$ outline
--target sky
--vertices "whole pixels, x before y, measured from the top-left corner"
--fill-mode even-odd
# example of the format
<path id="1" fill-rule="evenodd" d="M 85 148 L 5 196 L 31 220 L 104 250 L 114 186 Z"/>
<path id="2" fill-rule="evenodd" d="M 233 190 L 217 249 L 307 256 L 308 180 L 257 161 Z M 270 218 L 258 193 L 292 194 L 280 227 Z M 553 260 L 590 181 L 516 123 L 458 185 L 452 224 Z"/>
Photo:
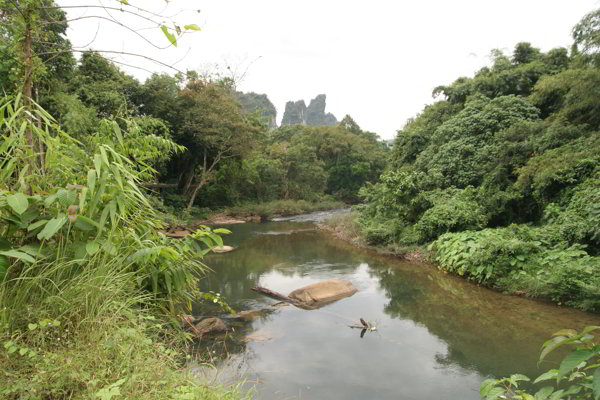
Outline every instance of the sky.
<path id="1" fill-rule="evenodd" d="M 156 25 L 129 14 L 97 8 L 67 8 L 69 18 L 100 16 L 117 19 L 123 26 L 98 18 L 83 18 L 71 22 L 68 35 L 75 47 L 141 54 L 181 70 L 197 70 L 203 73 L 219 71 L 224 74 L 233 74 L 238 80 L 238 91 L 266 93 L 277 109 L 279 123 L 287 101 L 303 99 L 307 103 L 318 94 L 327 94 L 327 112 L 332 112 L 340 121 L 347 113 L 365 130 L 375 132 L 385 139 L 391 139 L 404 123 L 434 101 L 431 94 L 434 87 L 450 83 L 461 76 L 472 76 L 479 68 L 490 64 L 489 54 L 492 49 L 501 49 L 509 56 L 516 43 L 526 41 L 543 51 L 572 45 L 571 28 L 587 13 L 600 6 L 600 0 L 453 0 L 373 0 L 369 2 L 349 0 L 310 0 L 296 1 L 274 0 L 170 0 L 129 0 L 130 4 L 139 6 L 168 18 L 158 19 L 168 25 L 198 24 L 203 30 L 181 36 L 176 47 L 165 48 L 170 44 Z M 175 73 L 176 71 L 143 58 L 105 53 L 129 73 L 143 81 L 153 72 Z M 57 0 L 60 5 L 99 5 L 120 7 L 116 0 Z"/>

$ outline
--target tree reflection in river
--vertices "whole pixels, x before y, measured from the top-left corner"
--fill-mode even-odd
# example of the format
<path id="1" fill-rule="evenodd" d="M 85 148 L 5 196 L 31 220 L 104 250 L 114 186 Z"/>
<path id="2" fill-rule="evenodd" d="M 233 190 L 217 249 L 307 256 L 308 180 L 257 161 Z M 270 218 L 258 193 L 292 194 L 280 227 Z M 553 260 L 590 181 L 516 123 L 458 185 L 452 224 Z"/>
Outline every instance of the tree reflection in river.
<path id="1" fill-rule="evenodd" d="M 239 352 L 248 372 L 244 377 L 262 382 L 259 388 L 262 399 L 296 398 L 310 389 L 309 398 L 361 398 L 395 399 L 402 393 L 403 398 L 438 398 L 441 392 L 449 398 L 477 398 L 479 383 L 488 375 L 501 376 L 517 372 L 535 376 L 539 371 L 536 364 L 541 343 L 553 332 L 564 327 L 579 328 L 600 323 L 598 316 L 497 293 L 441 272 L 431 265 L 412 264 L 351 247 L 306 223 L 282 222 L 234 226 L 232 235 L 225 241 L 238 248 L 234 252 L 206 257 L 206 262 L 215 272 L 201 281 L 201 289 L 220 292 L 236 310 L 268 309 L 275 301 L 249 290 L 257 284 L 284 293 L 313 282 L 337 278 L 351 281 L 359 290 L 355 295 L 318 310 L 306 311 L 291 306 L 272 310 L 268 316 L 246 321 L 229 319 L 230 326 L 234 326 L 236 344 L 226 344 L 229 354 Z M 359 316 L 376 324 L 378 330 L 363 335 L 347 326 L 358 323 Z M 272 340 L 244 343 L 238 341 L 245 335 L 256 330 L 270 336 Z"/>

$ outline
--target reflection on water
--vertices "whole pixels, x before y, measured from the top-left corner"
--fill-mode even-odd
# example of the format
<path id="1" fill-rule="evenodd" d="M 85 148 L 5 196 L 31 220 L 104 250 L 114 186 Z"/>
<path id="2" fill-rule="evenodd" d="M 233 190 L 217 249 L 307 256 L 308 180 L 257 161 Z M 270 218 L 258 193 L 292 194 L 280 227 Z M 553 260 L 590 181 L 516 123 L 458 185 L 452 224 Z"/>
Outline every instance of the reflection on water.
<path id="1" fill-rule="evenodd" d="M 244 224 L 231 227 L 233 234 L 226 237 L 226 243 L 238 247 L 234 252 L 207 257 L 206 262 L 215 271 L 202 281 L 202 289 L 220 292 L 236 310 L 264 310 L 255 318 L 227 320 L 238 338 L 256 332 L 247 342 L 235 341 L 227 345 L 228 362 L 221 363 L 223 381 L 234 372 L 237 377 L 247 378 L 256 388 L 256 397 L 262 399 L 477 399 L 479 384 L 487 376 L 504 376 L 514 372 L 536 377 L 540 372 L 536 364 L 541 344 L 555 331 L 564 327 L 578 328 L 600 323 L 599 316 L 496 293 L 440 272 L 432 266 L 407 263 L 353 248 L 315 229 L 311 222 L 284 221 L 261 224 Z M 308 311 L 292 307 L 269 308 L 276 301 L 249 290 L 257 284 L 286 294 L 299 287 L 327 279 L 344 279 L 352 282 L 359 290 L 355 295 L 320 309 Z M 375 324 L 378 330 L 360 337 L 360 330 L 348 328 L 361 317 Z M 545 363 L 542 368 L 549 369 L 552 363 Z"/>

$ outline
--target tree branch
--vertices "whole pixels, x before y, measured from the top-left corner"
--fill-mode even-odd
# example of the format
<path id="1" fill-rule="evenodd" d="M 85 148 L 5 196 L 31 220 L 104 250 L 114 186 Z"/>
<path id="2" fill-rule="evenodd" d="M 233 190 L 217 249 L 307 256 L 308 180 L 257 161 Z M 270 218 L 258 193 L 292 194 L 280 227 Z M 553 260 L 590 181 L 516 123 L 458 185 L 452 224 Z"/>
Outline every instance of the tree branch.
<path id="1" fill-rule="evenodd" d="M 133 56 L 143 58 L 155 63 L 171 69 L 184 75 L 187 76 L 187 73 L 180 70 L 172 66 L 161 61 L 155 59 L 151 57 L 140 54 L 120 51 L 103 50 L 99 50 L 93 49 L 84 50 L 68 49 L 70 50 L 54 51 L 39 53 L 34 54 L 34 56 L 39 56 L 53 54 L 58 54 L 72 52 L 77 52 L 81 53 L 88 52 L 106 53 L 111 54 L 116 54 Z"/>
<path id="2" fill-rule="evenodd" d="M 91 16 L 84 16 L 75 18 L 68 20 L 63 21 L 41 22 L 38 24 L 45 25 L 68 24 L 71 22 L 80 20 L 93 18 L 105 20 L 112 23 L 116 24 L 128 30 L 136 35 L 145 41 L 152 46 L 160 50 L 163 50 L 174 46 L 171 42 L 168 46 L 162 47 L 156 45 L 135 30 L 118 21 L 114 19 L 96 15 Z M 158 27 L 162 26 L 159 23 L 157 26 Z"/>

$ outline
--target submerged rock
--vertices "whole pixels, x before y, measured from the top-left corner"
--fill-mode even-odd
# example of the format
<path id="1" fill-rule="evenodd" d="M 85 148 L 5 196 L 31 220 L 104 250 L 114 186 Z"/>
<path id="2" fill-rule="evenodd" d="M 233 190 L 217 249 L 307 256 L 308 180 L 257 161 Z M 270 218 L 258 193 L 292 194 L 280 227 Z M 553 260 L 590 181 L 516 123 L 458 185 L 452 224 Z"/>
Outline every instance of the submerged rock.
<path id="1" fill-rule="evenodd" d="M 288 296 L 290 298 L 298 301 L 301 303 L 300 308 L 304 305 L 308 308 L 312 309 L 321 307 L 334 302 L 343 298 L 350 297 L 358 291 L 351 282 L 340 280 L 329 280 L 309 285 L 292 291 Z"/>
<path id="2" fill-rule="evenodd" d="M 225 323 L 221 319 L 214 317 L 209 317 L 201 321 L 194 325 L 192 330 L 197 336 L 202 337 L 207 335 L 211 335 L 226 332 L 227 329 Z"/>
<path id="3" fill-rule="evenodd" d="M 212 249 L 213 252 L 218 253 L 223 253 L 233 251 L 235 248 L 231 246 L 223 245 L 225 246 L 217 246 Z"/>
<path id="4" fill-rule="evenodd" d="M 264 317 L 265 313 L 261 310 L 250 310 L 248 311 L 242 311 L 237 313 L 234 318 L 238 319 L 249 320 L 253 320 L 257 318 Z"/>
<path id="5" fill-rule="evenodd" d="M 263 329 L 256 331 L 249 334 L 245 336 L 242 342 L 246 343 L 255 342 L 264 342 L 272 340 L 278 337 L 278 335 L 273 332 Z"/>

